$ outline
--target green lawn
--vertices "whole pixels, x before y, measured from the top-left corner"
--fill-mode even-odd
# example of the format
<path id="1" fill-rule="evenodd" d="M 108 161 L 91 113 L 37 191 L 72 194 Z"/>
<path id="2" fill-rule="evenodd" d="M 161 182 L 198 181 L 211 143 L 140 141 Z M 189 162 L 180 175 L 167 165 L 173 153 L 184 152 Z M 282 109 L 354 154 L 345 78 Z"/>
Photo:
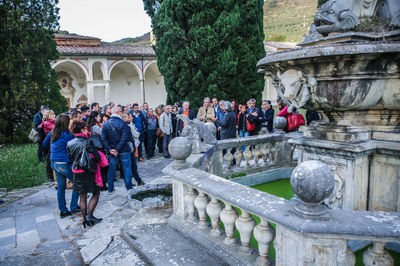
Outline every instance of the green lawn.
<path id="1" fill-rule="evenodd" d="M 16 145 L 12 144 L 8 144 L 0 147 L 0 188 L 6 188 L 8 190 L 31 187 L 43 184 L 47 179 L 46 177 L 44 164 L 37 162 L 37 144 L 20 144 Z"/>

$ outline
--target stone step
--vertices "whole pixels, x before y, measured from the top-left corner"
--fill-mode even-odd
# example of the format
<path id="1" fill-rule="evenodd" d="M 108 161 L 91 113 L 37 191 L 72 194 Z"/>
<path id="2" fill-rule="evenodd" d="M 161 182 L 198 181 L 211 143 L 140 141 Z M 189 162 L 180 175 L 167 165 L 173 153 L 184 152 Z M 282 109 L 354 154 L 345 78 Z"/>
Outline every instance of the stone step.
<path id="1" fill-rule="evenodd" d="M 146 208 L 141 210 L 135 215 L 130 220 L 121 230 L 121 235 L 128 244 L 137 252 L 141 255 L 148 264 L 155 265 L 208 265 L 228 265 L 220 260 L 205 249 L 193 241 L 187 238 L 169 226 L 167 222 L 172 213 L 172 208 Z"/>

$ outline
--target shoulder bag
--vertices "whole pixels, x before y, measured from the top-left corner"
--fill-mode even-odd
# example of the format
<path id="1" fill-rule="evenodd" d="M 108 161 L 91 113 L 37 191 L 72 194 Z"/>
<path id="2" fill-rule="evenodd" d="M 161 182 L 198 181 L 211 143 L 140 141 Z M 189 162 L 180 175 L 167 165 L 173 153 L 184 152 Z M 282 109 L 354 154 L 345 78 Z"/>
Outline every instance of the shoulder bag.
<path id="1" fill-rule="evenodd" d="M 90 154 L 87 150 L 86 145 L 87 147 L 87 141 L 85 141 L 83 145 L 83 147 L 80 156 L 78 160 L 78 167 L 88 172 L 96 172 L 97 170 L 97 163 L 94 158 L 91 158 Z"/>

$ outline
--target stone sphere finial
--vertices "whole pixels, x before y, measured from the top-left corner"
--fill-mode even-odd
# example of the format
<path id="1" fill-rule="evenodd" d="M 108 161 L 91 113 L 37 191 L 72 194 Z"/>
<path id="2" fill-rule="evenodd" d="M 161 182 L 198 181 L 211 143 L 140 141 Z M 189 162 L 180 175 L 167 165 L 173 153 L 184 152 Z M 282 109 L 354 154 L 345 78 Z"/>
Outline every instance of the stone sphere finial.
<path id="1" fill-rule="evenodd" d="M 281 117 L 277 116 L 274 119 L 274 129 L 278 131 L 283 131 L 283 130 L 286 126 L 287 125 L 287 121 L 285 117 Z"/>
<path id="2" fill-rule="evenodd" d="M 297 196 L 302 202 L 302 204 L 297 204 L 295 209 L 303 214 L 310 215 L 322 215 L 326 210 L 324 206 L 320 204 L 322 201 L 330 196 L 334 190 L 335 182 L 334 176 L 329 167 L 325 164 L 316 160 L 312 160 L 310 161 L 305 161 L 297 166 L 292 173 L 290 182 L 293 190 Z"/>
<path id="3" fill-rule="evenodd" d="M 177 137 L 173 139 L 172 139 L 168 146 L 168 150 L 170 154 L 175 161 L 175 163 L 173 167 L 176 169 L 181 169 L 187 166 L 186 159 L 191 155 L 192 151 L 192 144 L 187 138 L 183 137 Z"/>

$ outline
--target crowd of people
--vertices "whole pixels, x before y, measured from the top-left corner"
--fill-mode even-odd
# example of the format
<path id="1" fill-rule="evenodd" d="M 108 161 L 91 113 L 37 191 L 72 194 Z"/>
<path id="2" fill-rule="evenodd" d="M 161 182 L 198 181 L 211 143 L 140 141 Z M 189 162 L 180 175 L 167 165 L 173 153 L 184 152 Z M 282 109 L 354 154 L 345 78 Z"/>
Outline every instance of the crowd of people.
<path id="1" fill-rule="evenodd" d="M 69 216 L 74 212 L 81 212 L 83 216 L 82 226 L 91 226 L 99 222 L 102 218 L 96 218 L 93 214 L 98 203 L 101 189 L 110 194 L 114 193 L 115 172 L 119 169 L 120 175 L 124 180 L 126 189 L 130 190 L 136 185 L 140 186 L 144 184 L 138 173 L 138 162 L 142 162 L 146 159 L 151 160 L 157 152 L 167 158 L 171 158 L 167 146 L 174 137 L 181 136 L 184 126 L 184 121 L 176 118 L 178 114 L 184 115 L 191 119 L 197 119 L 205 123 L 214 123 L 217 128 L 217 140 L 244 137 L 273 132 L 274 111 L 269 100 L 262 101 L 261 106 L 257 108 L 255 99 L 250 99 L 247 103 L 239 104 L 235 101 L 220 101 L 206 97 L 203 101 L 203 105 L 196 112 L 190 108 L 190 103 L 186 101 L 172 105 L 160 105 L 153 109 L 146 102 L 140 106 L 136 103 L 123 106 L 117 105 L 112 102 L 102 107 L 97 103 L 93 103 L 89 106 L 85 105 L 70 109 L 69 112 L 56 115 L 49 107 L 43 105 L 34 117 L 34 127 L 40 134 L 40 139 L 38 143 L 38 161 L 46 163 L 46 173 L 49 180 L 53 180 L 53 170 L 57 184 L 57 192 L 58 206 L 61 218 Z M 65 194 L 68 179 L 74 185 L 69 210 L 66 205 Z M 281 101 L 279 116 L 287 116 L 289 112 Z M 92 195 L 87 204 L 87 197 L 88 192 Z M 132 178 L 136 180 L 136 184 L 132 184 Z"/>

